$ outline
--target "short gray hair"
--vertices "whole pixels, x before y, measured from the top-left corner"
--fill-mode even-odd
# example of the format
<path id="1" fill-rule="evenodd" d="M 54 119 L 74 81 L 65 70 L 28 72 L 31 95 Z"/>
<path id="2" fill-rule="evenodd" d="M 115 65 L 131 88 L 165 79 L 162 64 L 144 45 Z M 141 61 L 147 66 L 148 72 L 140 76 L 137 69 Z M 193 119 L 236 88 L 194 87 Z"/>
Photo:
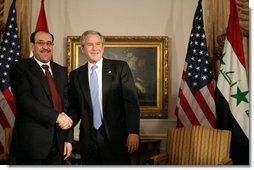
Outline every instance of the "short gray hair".
<path id="1" fill-rule="evenodd" d="M 85 31 L 81 36 L 80 41 L 82 47 L 85 43 L 85 37 L 88 35 L 99 35 L 102 41 L 103 44 L 105 41 L 105 40 L 102 34 L 99 32 L 92 30 L 87 30 L 89 31 Z"/>

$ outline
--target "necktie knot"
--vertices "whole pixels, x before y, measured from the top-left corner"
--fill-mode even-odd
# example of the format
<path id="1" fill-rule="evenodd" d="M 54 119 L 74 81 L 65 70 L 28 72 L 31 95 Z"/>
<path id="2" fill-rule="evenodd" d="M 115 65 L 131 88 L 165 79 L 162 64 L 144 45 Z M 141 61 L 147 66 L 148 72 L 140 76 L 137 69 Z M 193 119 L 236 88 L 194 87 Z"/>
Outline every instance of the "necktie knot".
<path id="1" fill-rule="evenodd" d="M 94 65 L 91 67 L 92 71 L 95 71 L 97 67 L 97 65 Z"/>
<path id="2" fill-rule="evenodd" d="M 49 68 L 49 66 L 45 64 L 41 66 L 43 67 L 42 68 L 46 70 L 50 69 Z"/>

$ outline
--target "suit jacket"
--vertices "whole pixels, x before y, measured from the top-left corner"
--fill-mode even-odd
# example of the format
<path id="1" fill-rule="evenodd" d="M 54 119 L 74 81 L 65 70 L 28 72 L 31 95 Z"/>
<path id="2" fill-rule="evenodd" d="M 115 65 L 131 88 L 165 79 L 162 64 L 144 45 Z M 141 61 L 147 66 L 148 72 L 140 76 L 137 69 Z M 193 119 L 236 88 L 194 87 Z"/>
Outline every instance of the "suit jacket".
<path id="1" fill-rule="evenodd" d="M 11 149 L 17 157 L 24 157 L 38 159 L 42 159 L 46 157 L 52 144 L 55 132 L 60 153 L 63 155 L 63 151 L 65 138 L 65 131 L 61 130 L 55 123 L 59 113 L 54 110 L 49 87 L 45 76 L 39 65 L 33 57 L 13 63 L 11 66 L 10 72 L 11 80 L 11 87 L 16 101 L 17 109 L 16 117 L 14 127 L 12 144 Z M 62 101 L 62 110 L 67 113 L 68 107 L 68 76 L 67 69 L 51 61 L 50 64 L 55 82 Z"/>
<path id="2" fill-rule="evenodd" d="M 131 71 L 127 63 L 123 61 L 111 60 L 104 58 L 102 68 L 102 88 L 103 116 L 106 134 L 112 147 L 115 152 L 120 154 L 127 153 L 126 147 L 127 139 L 127 134 L 132 133 L 139 134 L 140 120 L 140 113 L 137 93 Z M 93 134 L 93 115 L 88 76 L 88 63 L 71 72 L 70 75 L 70 89 L 69 94 L 70 96 L 69 100 L 71 109 L 69 112 L 72 119 L 75 125 L 81 118 L 80 129 L 80 135 L 79 137 L 82 160 L 90 157 L 89 156 L 93 150 L 94 143 Z"/>

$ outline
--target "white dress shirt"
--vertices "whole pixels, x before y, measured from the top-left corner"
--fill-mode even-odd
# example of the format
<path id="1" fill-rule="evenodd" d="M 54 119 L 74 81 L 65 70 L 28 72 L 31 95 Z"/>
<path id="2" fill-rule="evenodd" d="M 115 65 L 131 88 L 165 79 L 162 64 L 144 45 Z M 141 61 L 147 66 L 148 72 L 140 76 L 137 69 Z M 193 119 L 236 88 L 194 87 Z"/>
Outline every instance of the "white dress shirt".
<path id="1" fill-rule="evenodd" d="M 45 75 L 45 69 L 42 68 L 42 65 L 48 65 L 49 66 L 49 70 L 53 78 L 53 75 L 52 70 L 50 66 L 50 62 L 44 63 L 43 63 L 34 57 L 35 61 L 37 62 L 44 73 Z"/>

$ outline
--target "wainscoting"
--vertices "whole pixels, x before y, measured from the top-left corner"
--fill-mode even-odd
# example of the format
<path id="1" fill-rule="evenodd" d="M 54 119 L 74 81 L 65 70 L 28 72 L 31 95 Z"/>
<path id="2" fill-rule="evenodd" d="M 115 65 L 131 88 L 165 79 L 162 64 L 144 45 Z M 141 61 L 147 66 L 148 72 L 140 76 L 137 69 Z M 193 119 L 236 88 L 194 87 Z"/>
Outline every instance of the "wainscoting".
<path id="1" fill-rule="evenodd" d="M 167 150 L 166 149 L 167 129 L 176 126 L 176 119 L 141 119 L 140 126 L 140 138 L 145 139 L 156 139 L 161 140 L 160 151 L 162 153 L 163 153 Z"/>
<path id="2" fill-rule="evenodd" d="M 161 153 L 165 152 L 167 133 L 167 129 L 171 127 L 175 127 L 176 123 L 176 119 L 141 119 L 140 122 L 140 138 L 143 139 L 148 139 L 161 140 L 160 149 L 160 151 Z M 75 127 L 74 132 L 74 139 L 78 141 L 79 139 L 79 124 Z"/>

